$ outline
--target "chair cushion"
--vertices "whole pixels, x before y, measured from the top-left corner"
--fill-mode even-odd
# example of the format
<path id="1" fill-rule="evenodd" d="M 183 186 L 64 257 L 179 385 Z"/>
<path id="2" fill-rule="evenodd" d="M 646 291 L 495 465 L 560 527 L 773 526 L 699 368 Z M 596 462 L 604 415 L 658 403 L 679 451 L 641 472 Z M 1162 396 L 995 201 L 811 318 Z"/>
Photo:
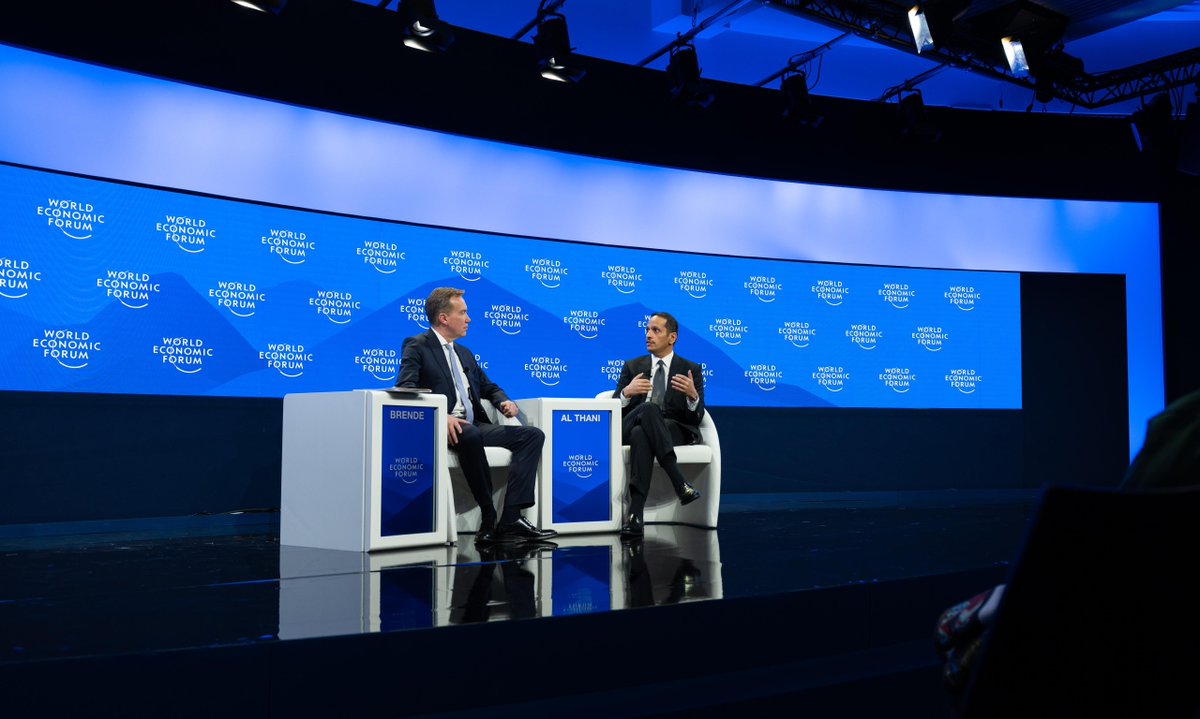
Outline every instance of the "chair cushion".
<path id="1" fill-rule="evenodd" d="M 506 467 L 510 465 L 513 453 L 509 450 L 501 447 L 484 447 L 489 467 Z M 447 454 L 449 468 L 458 468 L 459 465 L 456 452 L 450 450 Z"/>
<path id="2" fill-rule="evenodd" d="M 675 447 L 677 461 L 682 464 L 707 464 L 712 462 L 713 456 L 711 447 L 700 444 L 684 445 Z M 627 465 L 630 461 L 630 448 L 627 444 L 622 447 L 622 456 L 623 460 Z"/>

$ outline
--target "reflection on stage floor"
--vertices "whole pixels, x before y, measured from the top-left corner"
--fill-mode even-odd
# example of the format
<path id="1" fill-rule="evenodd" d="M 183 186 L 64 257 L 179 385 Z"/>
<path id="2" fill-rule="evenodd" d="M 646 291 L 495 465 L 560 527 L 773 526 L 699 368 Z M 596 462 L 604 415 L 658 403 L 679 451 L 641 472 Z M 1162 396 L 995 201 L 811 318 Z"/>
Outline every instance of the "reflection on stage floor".
<path id="1" fill-rule="evenodd" d="M 814 590 L 933 577 L 1002 566 L 1015 554 L 1032 502 L 946 506 L 811 507 L 774 496 L 752 505 L 731 498 L 719 530 L 650 524 L 643 540 L 629 544 L 614 534 L 559 535 L 552 544 L 477 548 L 468 534 L 455 545 L 364 554 L 279 545 L 278 525 L 269 516 L 240 526 L 178 528 L 111 534 L 0 538 L 0 665 L 42 660 L 193 648 L 254 645 L 294 639 L 377 634 L 526 619 L 609 614 L 669 605 L 712 606 L 703 602 L 730 602 Z"/>
<path id="2" fill-rule="evenodd" d="M 689 527 L 651 525 L 644 538 L 629 542 L 610 534 L 556 536 L 553 542 L 476 546 L 468 535 L 456 546 L 396 550 L 363 554 L 286 546 L 280 547 L 279 639 L 289 639 L 589 613 L 722 598 L 718 532 Z"/>

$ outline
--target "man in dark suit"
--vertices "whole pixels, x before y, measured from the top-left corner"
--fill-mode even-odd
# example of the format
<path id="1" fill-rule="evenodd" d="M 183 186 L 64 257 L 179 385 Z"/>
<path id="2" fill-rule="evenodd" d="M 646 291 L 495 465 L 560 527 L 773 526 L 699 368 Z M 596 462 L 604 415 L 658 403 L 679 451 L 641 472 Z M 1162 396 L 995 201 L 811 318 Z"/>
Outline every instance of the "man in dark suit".
<path id="1" fill-rule="evenodd" d="M 681 503 L 685 505 L 700 498 L 700 493 L 686 481 L 678 468 L 674 446 L 693 443 L 700 438 L 699 425 L 704 415 L 702 367 L 675 354 L 673 350 L 678 334 L 678 323 L 671 314 L 660 312 L 650 316 L 645 335 L 645 343 L 649 354 L 628 360 L 624 365 L 613 396 L 622 401 L 622 441 L 631 447 L 630 504 L 621 531 L 622 536 L 634 537 L 643 535 L 643 514 L 655 459 L 667 474 Z"/>
<path id="2" fill-rule="evenodd" d="M 505 417 L 517 416 L 518 408 L 498 386 L 489 379 L 468 349 L 455 342 L 466 334 L 470 321 L 462 289 L 438 288 L 431 293 L 424 304 L 431 330 L 404 340 L 397 387 L 424 387 L 447 397 L 448 442 L 457 455 L 468 486 L 482 513 L 481 526 L 476 535 L 476 543 L 544 540 L 557 534 L 554 530 L 541 530 L 522 516 L 520 511 L 535 504 L 535 475 L 544 442 L 544 433 L 536 427 L 500 425 L 491 422 L 480 402 L 487 398 Z M 498 518 L 492 499 L 493 486 L 485 452 L 485 446 L 500 446 L 512 451 L 504 509 Z"/>

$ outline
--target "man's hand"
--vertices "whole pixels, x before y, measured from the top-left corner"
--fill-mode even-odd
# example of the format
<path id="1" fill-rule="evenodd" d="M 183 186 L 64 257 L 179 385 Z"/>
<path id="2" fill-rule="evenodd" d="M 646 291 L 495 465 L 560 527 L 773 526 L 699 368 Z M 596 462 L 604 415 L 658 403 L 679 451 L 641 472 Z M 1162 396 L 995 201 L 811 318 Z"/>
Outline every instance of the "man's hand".
<path id="1" fill-rule="evenodd" d="M 651 390 L 651 382 L 644 372 L 633 379 L 622 391 L 623 396 L 630 398 L 639 395 L 647 395 Z"/>
<path id="2" fill-rule="evenodd" d="M 690 401 L 694 401 L 698 400 L 698 394 L 690 369 L 686 375 L 680 374 L 673 375 L 671 378 L 671 385 L 673 389 L 684 394 Z"/>
<path id="3" fill-rule="evenodd" d="M 448 442 L 451 447 L 456 446 L 463 429 L 468 423 L 464 420 L 451 415 L 447 419 L 447 432 Z"/>
<path id="4" fill-rule="evenodd" d="M 518 407 L 514 402 L 506 400 L 499 405 L 499 410 L 506 418 L 515 418 L 518 414 Z"/>

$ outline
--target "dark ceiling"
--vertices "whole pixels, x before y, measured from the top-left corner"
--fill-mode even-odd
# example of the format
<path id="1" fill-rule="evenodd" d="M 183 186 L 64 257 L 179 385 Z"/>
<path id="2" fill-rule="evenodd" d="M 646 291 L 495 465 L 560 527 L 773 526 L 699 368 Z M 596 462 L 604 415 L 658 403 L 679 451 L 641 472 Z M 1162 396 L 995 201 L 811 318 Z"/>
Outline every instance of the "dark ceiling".
<path id="1" fill-rule="evenodd" d="M 1129 115 L 1148 98 L 1167 91 L 1178 114 L 1195 98 L 1193 89 L 1200 74 L 1200 0 L 1018 0 L 930 0 L 923 4 L 929 17 L 950 17 L 934 48 L 917 55 L 908 24 L 908 0 L 546 0 L 438 0 L 435 7 L 442 22 L 528 43 L 537 32 L 527 30 L 543 5 L 565 16 L 576 54 L 665 70 L 671 44 L 691 38 L 705 79 L 777 87 L 785 70 L 804 70 L 813 94 L 864 100 L 890 99 L 919 88 L 927 105 L 994 110 Z M 1032 64 L 1038 75 L 1017 79 L 1007 68 L 997 34 L 1015 31 L 1028 37 L 1041 36 L 1047 45 L 1060 45 L 1047 62 Z M 381 0 L 357 0 L 377 7 Z"/>

